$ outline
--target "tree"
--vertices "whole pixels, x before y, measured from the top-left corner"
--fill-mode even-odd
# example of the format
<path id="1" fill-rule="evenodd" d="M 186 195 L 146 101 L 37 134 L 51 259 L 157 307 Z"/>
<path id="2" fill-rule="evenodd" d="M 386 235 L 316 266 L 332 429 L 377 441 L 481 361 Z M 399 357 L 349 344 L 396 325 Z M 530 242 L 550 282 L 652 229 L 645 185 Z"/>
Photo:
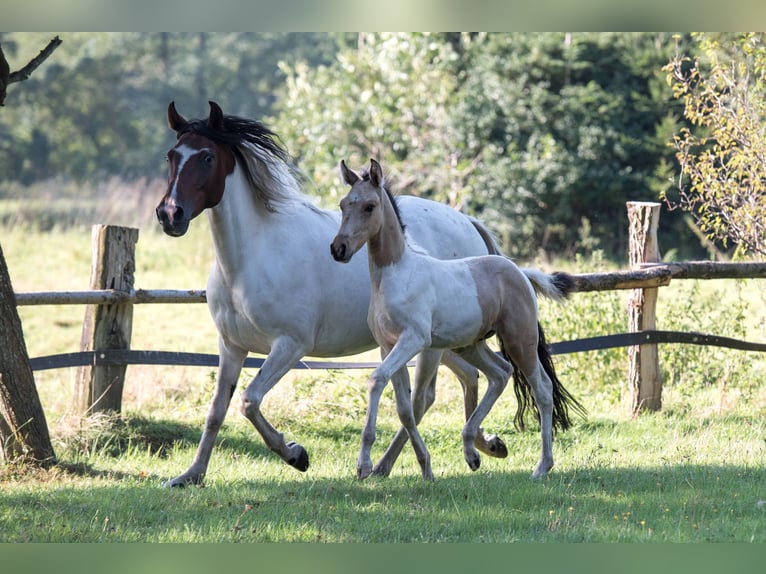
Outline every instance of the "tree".
<path id="1" fill-rule="evenodd" d="M 44 413 L 35 385 L 16 305 L 15 297 L 3 251 L 0 245 L 0 341 L 0 427 L 0 450 L 6 460 L 22 460 L 48 467 L 57 461 L 52 446 Z M 4 105 L 8 84 L 26 79 L 50 54 L 61 41 L 55 37 L 44 51 L 20 71 L 12 73 L 0 45 L 0 105 Z"/>
<path id="2" fill-rule="evenodd" d="M 654 199 L 669 185 L 672 151 L 665 144 L 667 135 L 676 128 L 675 102 L 660 70 L 674 49 L 670 34 L 547 33 L 456 34 L 363 34 L 356 47 L 341 50 L 333 65 L 318 67 L 299 65 L 287 69 L 287 91 L 274 124 L 328 203 L 338 203 L 336 165 L 341 158 L 362 163 L 371 155 L 384 160 L 401 181 L 402 191 L 445 201 L 483 218 L 499 236 L 506 252 L 515 258 L 533 258 L 541 251 L 565 256 L 579 250 L 601 247 L 613 258 L 624 258 L 627 248 L 625 201 Z M 678 223 L 677 218 L 663 218 L 663 231 Z M 674 247 L 684 233 L 674 233 Z"/>
<path id="3" fill-rule="evenodd" d="M 731 244 L 741 253 L 766 254 L 766 46 L 764 33 L 748 33 L 737 36 L 701 34 L 695 36 L 704 57 L 695 59 L 678 52 L 666 67 L 668 82 L 672 87 L 675 97 L 683 101 L 685 116 L 692 124 L 675 135 L 673 141 L 681 171 L 677 197 L 664 196 L 668 202 L 692 213 L 701 231 L 711 240 L 721 242 L 725 247 Z"/>

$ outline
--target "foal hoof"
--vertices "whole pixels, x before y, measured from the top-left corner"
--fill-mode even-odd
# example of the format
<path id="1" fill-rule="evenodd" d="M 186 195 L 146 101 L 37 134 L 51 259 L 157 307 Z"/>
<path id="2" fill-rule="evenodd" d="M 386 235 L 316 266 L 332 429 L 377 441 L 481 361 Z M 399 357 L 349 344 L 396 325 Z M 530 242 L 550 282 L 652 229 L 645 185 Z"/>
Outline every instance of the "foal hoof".
<path id="1" fill-rule="evenodd" d="M 472 471 L 476 471 L 480 468 L 481 460 L 479 454 L 474 454 L 470 456 L 466 456 L 466 461 L 469 467 Z"/>
<path id="2" fill-rule="evenodd" d="M 476 446 L 480 451 L 489 456 L 496 458 L 506 458 L 508 455 L 508 450 L 503 440 L 498 436 L 493 434 L 491 435 L 486 435 L 481 439 L 477 440 L 478 444 Z"/>
<path id="3" fill-rule="evenodd" d="M 297 455 L 292 456 L 285 461 L 291 466 L 302 472 L 308 471 L 309 466 L 309 456 L 306 449 L 294 442 L 291 442 L 286 445 L 294 450 L 295 448 L 299 449 Z"/>

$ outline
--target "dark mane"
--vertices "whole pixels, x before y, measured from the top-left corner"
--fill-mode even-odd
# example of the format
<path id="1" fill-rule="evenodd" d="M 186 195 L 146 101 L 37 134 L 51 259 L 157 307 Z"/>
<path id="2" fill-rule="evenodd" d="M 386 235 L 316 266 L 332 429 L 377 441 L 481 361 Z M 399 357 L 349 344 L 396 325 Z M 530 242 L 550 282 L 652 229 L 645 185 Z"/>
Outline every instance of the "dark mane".
<path id="1" fill-rule="evenodd" d="M 223 115 L 223 130 L 214 129 L 209 124 L 207 118 L 189 120 L 186 126 L 177 132 L 177 139 L 185 133 L 193 133 L 209 139 L 219 145 L 224 145 L 230 148 L 255 194 L 269 211 L 277 211 L 277 205 L 296 199 L 304 176 L 296 166 L 292 157 L 283 145 L 279 137 L 276 133 L 259 121 L 228 115 Z M 295 185 L 294 193 L 286 188 L 286 176 L 291 178 Z"/>
<path id="2" fill-rule="evenodd" d="M 387 195 L 393 207 L 396 217 L 403 232 L 405 229 L 405 225 L 402 220 L 399 208 L 397 195 L 390 190 L 389 182 L 391 182 L 391 179 L 387 174 L 384 179 L 384 185 L 382 188 Z M 370 181 L 370 167 L 364 167 L 359 174 L 362 181 Z"/>
<path id="3" fill-rule="evenodd" d="M 278 135 L 269 128 L 257 120 L 252 120 L 235 116 L 225 115 L 223 121 L 224 131 L 215 130 L 209 126 L 207 118 L 190 120 L 184 128 L 177 132 L 177 139 L 185 133 L 189 132 L 201 135 L 219 144 L 227 145 L 234 148 L 246 142 L 263 150 L 287 163 L 292 163 L 292 158 L 282 144 Z"/>

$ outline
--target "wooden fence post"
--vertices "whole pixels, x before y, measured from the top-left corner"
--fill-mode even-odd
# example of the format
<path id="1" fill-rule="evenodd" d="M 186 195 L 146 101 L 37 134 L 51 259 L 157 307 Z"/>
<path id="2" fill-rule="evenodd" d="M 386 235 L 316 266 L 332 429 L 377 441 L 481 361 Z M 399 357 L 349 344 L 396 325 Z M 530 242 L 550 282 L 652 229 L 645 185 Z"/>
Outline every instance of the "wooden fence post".
<path id="1" fill-rule="evenodd" d="M 634 415 L 645 410 L 658 411 L 661 407 L 662 380 L 659 365 L 657 344 L 647 344 L 629 347 L 629 373 L 628 377 L 631 411 Z M 661 204 L 650 202 L 627 202 L 627 208 L 629 223 L 629 261 L 631 268 L 636 269 L 643 263 L 653 263 L 661 261 L 657 235 Z M 629 332 L 652 330 L 656 329 L 656 304 L 658 293 L 658 287 L 632 289 L 628 304 Z"/>
<path id="2" fill-rule="evenodd" d="M 138 229 L 105 225 L 94 225 L 92 229 L 92 265 L 90 289 L 112 289 L 129 292 L 133 289 L 135 265 L 135 245 L 138 239 Z M 74 394 L 75 412 L 86 415 L 108 411 L 120 413 L 126 365 L 91 365 L 79 369 Z M 130 349 L 133 308 L 132 303 L 87 305 L 82 332 L 81 347 L 82 351 L 114 349 Z"/>

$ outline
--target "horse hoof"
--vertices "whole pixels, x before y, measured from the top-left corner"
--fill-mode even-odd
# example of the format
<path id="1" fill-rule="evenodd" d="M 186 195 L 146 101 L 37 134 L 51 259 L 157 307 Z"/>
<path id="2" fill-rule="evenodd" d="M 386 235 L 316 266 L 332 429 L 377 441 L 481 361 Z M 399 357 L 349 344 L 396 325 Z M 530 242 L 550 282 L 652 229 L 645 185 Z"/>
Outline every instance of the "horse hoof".
<path id="1" fill-rule="evenodd" d="M 286 445 L 293 449 L 297 447 L 299 450 L 298 454 L 289 458 L 286 462 L 291 466 L 302 472 L 308 471 L 309 465 L 309 456 L 306 449 L 294 442 L 291 442 Z"/>
<path id="2" fill-rule="evenodd" d="M 508 455 L 508 450 L 503 440 L 498 435 L 485 435 L 482 442 L 479 446 L 481 451 L 489 456 L 496 458 L 506 458 Z"/>
<path id="3" fill-rule="evenodd" d="M 370 467 L 366 466 L 364 467 L 359 467 L 357 470 L 357 476 L 358 480 L 363 480 L 370 476 L 372 473 L 373 475 L 373 469 Z"/>
<path id="4" fill-rule="evenodd" d="M 388 477 L 390 474 L 391 469 L 392 468 L 379 465 L 376 465 L 373 469 L 371 474 L 377 476 Z"/>
<path id="5" fill-rule="evenodd" d="M 189 485 L 198 485 L 202 483 L 201 477 L 187 477 L 181 476 L 165 481 L 162 485 L 163 487 L 171 489 L 174 488 L 183 488 Z"/>
<path id="6" fill-rule="evenodd" d="M 476 471 L 480 468 L 481 460 L 479 456 L 472 456 L 470 457 L 466 457 L 466 461 L 469 467 L 472 471 Z"/>

